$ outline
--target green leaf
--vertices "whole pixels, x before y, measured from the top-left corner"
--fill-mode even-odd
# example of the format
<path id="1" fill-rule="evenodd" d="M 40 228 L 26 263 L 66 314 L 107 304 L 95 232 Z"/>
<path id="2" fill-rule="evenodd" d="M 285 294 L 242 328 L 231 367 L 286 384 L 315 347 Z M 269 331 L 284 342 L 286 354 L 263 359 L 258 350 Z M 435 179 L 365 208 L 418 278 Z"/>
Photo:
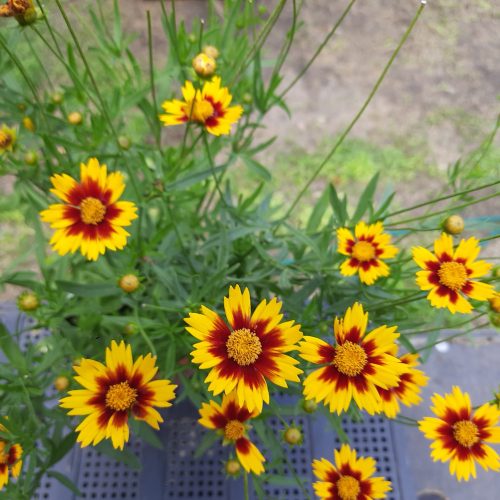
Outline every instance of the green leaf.
<path id="1" fill-rule="evenodd" d="M 188 176 L 165 186 L 166 191 L 182 191 L 191 186 L 203 181 L 212 176 L 215 171 L 215 175 L 216 174 L 225 170 L 227 168 L 224 166 L 220 166 L 213 169 L 207 169 Z"/>
<path id="2" fill-rule="evenodd" d="M 11 363 L 14 367 L 21 371 L 26 371 L 26 361 L 24 356 L 17 344 L 13 339 L 8 331 L 4 325 L 0 321 L 0 348 Z"/>
<path id="3" fill-rule="evenodd" d="M 327 188 L 318 200 L 312 212 L 306 227 L 307 232 L 311 233 L 317 230 L 322 220 L 329 202 L 329 189 Z"/>
<path id="4" fill-rule="evenodd" d="M 72 481 L 66 476 L 56 471 L 48 471 L 47 474 L 48 477 L 52 477 L 57 480 L 63 485 L 70 490 L 76 495 L 78 496 L 82 496 L 82 494 L 78 488 L 73 481 Z"/>
<path id="5" fill-rule="evenodd" d="M 373 201 L 373 197 L 378 183 L 379 173 L 376 173 L 372 178 L 367 185 L 365 189 L 360 197 L 357 207 L 351 219 L 351 224 L 356 224 L 366 212 L 369 206 L 371 206 Z"/>
<path id="6" fill-rule="evenodd" d="M 346 204 L 344 198 L 344 203 L 339 199 L 338 194 L 333 184 L 329 184 L 329 196 L 330 204 L 332 208 L 335 218 L 336 216 L 338 226 L 345 226 L 347 218 Z"/>
<path id="7" fill-rule="evenodd" d="M 264 181 L 271 181 L 272 177 L 269 171 L 262 164 L 258 162 L 254 159 L 246 155 L 240 155 L 240 157 L 251 172 L 253 173 Z"/>
<path id="8" fill-rule="evenodd" d="M 56 283 L 61 290 L 68 292 L 81 297 L 102 297 L 115 295 L 119 293 L 120 291 L 117 285 L 112 283 L 83 284 L 61 280 L 57 280 Z"/>
<path id="9" fill-rule="evenodd" d="M 52 450 L 48 464 L 49 467 L 57 463 L 71 450 L 74 445 L 76 441 L 77 434 L 72 431 L 63 438 Z"/>

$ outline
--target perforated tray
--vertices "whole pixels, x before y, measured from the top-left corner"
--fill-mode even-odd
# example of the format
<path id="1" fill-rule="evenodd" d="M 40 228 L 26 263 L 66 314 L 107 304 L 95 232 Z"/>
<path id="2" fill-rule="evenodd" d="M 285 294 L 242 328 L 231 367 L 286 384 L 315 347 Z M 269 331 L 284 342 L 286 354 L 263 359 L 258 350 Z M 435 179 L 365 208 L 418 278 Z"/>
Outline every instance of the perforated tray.
<path id="1" fill-rule="evenodd" d="M 242 480 L 227 479 L 223 469 L 230 452 L 230 447 L 223 447 L 217 442 L 198 459 L 194 455 L 206 431 L 197 422 L 198 412 L 189 402 L 183 402 L 168 409 L 164 414 L 164 423 L 157 434 L 164 446 L 163 451 L 134 439 L 126 447 L 135 455 L 142 465 L 141 471 L 134 470 L 122 463 L 102 454 L 92 447 L 82 449 L 77 446 L 53 468 L 69 477 L 82 493 L 82 497 L 77 497 L 53 478 L 43 477 L 40 488 L 33 497 L 37 500 L 75 500 L 79 498 L 93 499 L 152 500 L 237 500 L 242 498 Z M 359 455 L 375 457 L 379 474 L 392 481 L 393 490 L 388 496 L 388 500 L 412 500 L 416 497 L 412 490 L 409 478 L 405 475 L 407 454 L 402 453 L 402 444 L 398 440 L 398 428 L 388 420 L 378 416 L 365 416 L 362 422 L 357 423 L 344 419 L 343 426 L 352 446 L 357 449 Z M 333 462 L 333 450 L 340 447 L 341 443 L 325 417 L 317 413 L 309 417 L 294 417 L 293 423 L 302 427 L 304 435 L 303 445 L 293 447 L 283 444 L 283 452 L 313 499 L 312 483 L 315 479 L 312 474 L 311 464 L 313 459 L 324 457 Z M 306 496 L 297 485 L 286 486 L 264 483 L 265 500 L 305 500 Z M 28 329 L 31 320 L 25 317 L 17 318 L 18 313 L 15 307 L 0 304 L 0 318 L 12 332 L 18 327 Z M 48 332 L 28 332 L 18 336 L 21 348 L 26 348 L 27 343 L 39 342 Z M 279 439 L 284 424 L 273 417 L 266 423 Z M 267 470 L 270 475 L 284 473 L 291 476 L 287 467 L 279 470 L 268 465 Z M 253 432 L 251 437 L 266 456 L 266 443 L 260 442 Z M 291 404 L 290 396 L 283 396 L 280 404 Z M 251 493 L 252 500 L 258 498 Z M 290 424 L 292 419 L 284 418 Z"/>

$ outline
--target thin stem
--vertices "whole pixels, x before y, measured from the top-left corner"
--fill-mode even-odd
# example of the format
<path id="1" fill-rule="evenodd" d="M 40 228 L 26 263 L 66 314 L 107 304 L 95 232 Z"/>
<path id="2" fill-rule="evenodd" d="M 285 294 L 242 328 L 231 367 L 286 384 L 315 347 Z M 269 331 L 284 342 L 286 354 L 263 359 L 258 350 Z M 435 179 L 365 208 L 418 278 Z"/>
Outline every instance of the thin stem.
<path id="1" fill-rule="evenodd" d="M 314 54 L 311 58 L 306 65 L 289 85 L 285 89 L 279 96 L 279 99 L 283 99 L 283 98 L 295 85 L 303 76 L 309 69 L 321 52 L 326 45 L 335 33 L 338 28 L 342 23 L 356 1 L 357 0 L 351 0 L 346 8 L 331 30 L 327 35 L 323 41 L 319 46 Z"/>
<path id="2" fill-rule="evenodd" d="M 452 208 L 447 208 L 442 210 L 433 212 L 432 213 L 414 217 L 395 222 L 384 227 L 389 228 L 398 229 L 396 226 L 410 222 L 413 222 L 425 219 L 431 217 L 449 212 Z M 495 197 L 500 196 L 500 193 L 496 192 L 493 194 L 479 198 L 474 199 L 473 201 L 458 205 L 453 206 L 453 210 L 455 211 L 469 206 Z"/>
<path id="3" fill-rule="evenodd" d="M 415 350 L 415 353 L 421 352 L 431 348 L 437 345 L 454 339 L 468 334 L 475 330 L 488 326 L 491 323 L 486 322 L 472 328 L 463 332 L 459 332 L 450 336 L 443 338 L 439 339 L 433 343 L 425 345 L 425 346 Z"/>
<path id="4" fill-rule="evenodd" d="M 367 311 L 371 311 L 375 310 L 389 306 L 401 305 L 425 298 L 425 294 L 419 291 L 413 294 L 398 300 L 385 301 L 377 303 L 372 305 L 368 305 L 366 308 Z"/>
<path id="5" fill-rule="evenodd" d="M 210 151 L 209 144 L 207 138 L 206 132 L 204 130 L 203 135 L 203 141 L 207 154 L 210 166 L 211 167 L 216 189 L 220 197 L 221 201 L 225 206 L 227 208 L 229 208 L 219 183 L 219 180 L 216 174 L 214 162 Z"/>
<path id="6" fill-rule="evenodd" d="M 249 491 L 248 478 L 248 474 L 245 470 L 243 477 L 244 498 L 245 500 L 249 500 Z"/>
<path id="7" fill-rule="evenodd" d="M 283 222 L 287 220 L 298 204 L 300 200 L 320 173 L 331 158 L 334 155 L 354 126 L 363 114 L 377 92 L 391 66 L 408 38 L 425 7 L 425 3 L 421 3 L 409 26 L 402 37 L 367 98 L 360 109 L 343 132 L 331 150 L 313 173 L 296 197 L 284 216 L 277 224 L 273 232 L 277 231 Z"/>
<path id="8" fill-rule="evenodd" d="M 441 330 L 445 328 L 445 324 L 437 327 L 413 331 L 405 332 L 401 335 L 408 336 L 413 335 L 424 334 L 432 332 Z M 474 321 L 487 314 L 485 311 L 471 318 L 469 318 L 465 321 L 457 324 L 452 325 L 448 328 L 457 328 L 465 325 Z"/>
<path id="9" fill-rule="evenodd" d="M 403 209 L 392 212 L 383 217 L 383 220 L 396 215 L 410 211 L 432 204 L 452 198 L 456 197 L 476 191 L 491 187 L 500 183 L 500 181 L 497 181 L 483 185 L 458 192 L 448 195 L 440 197 Z"/>
<path id="10" fill-rule="evenodd" d="M 152 30 L 151 19 L 151 14 L 149 10 L 147 12 L 148 42 L 148 55 L 149 65 L 150 81 L 151 91 L 155 115 L 156 116 L 158 109 L 157 99 L 155 85 L 154 65 L 153 56 Z M 160 152 L 161 152 L 161 131 L 158 120 L 153 120 L 154 128 L 153 132 L 155 136 L 155 141 Z"/>
<path id="11" fill-rule="evenodd" d="M 97 84 L 94 76 L 84 52 L 62 5 L 60 0 L 55 0 L 56 3 L 74 42 L 86 69 L 97 97 L 101 106 L 101 110 L 109 126 L 116 143 L 120 148 L 119 137 L 109 114 L 106 104 Z M 131 168 L 129 162 L 124 162 L 128 173 L 128 175 L 135 193 L 138 201 L 141 197 L 134 173 Z"/>
<path id="12" fill-rule="evenodd" d="M 58 56 L 63 59 L 63 53 L 58 43 L 53 29 L 48 19 L 49 19 L 43 7 L 41 0 L 36 0 L 39 8 L 42 13 L 42 18 L 43 18 L 51 36 L 54 43 L 54 46 L 57 50 Z"/>
<path id="13" fill-rule="evenodd" d="M 146 332 L 142 326 L 138 312 L 137 307 L 135 307 L 134 310 L 136 322 L 139 329 L 139 331 L 144 340 L 148 346 L 152 355 L 156 357 L 157 355 L 156 350 L 151 340 Z"/>

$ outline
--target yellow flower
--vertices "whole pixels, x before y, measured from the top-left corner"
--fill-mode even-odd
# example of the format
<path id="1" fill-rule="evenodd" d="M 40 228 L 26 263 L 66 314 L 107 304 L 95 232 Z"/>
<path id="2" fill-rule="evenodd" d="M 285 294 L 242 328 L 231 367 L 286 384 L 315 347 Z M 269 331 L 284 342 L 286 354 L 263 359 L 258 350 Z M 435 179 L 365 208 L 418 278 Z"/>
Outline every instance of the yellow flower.
<path id="1" fill-rule="evenodd" d="M 389 267 L 382 261 L 393 257 L 399 252 L 397 248 L 391 245 L 391 236 L 383 231 L 383 224 L 380 222 L 368 225 L 363 222 L 356 224 L 354 237 L 349 229 L 340 227 L 337 231 L 338 247 L 338 252 L 350 257 L 343 262 L 340 268 L 341 273 L 345 276 L 351 276 L 359 272 L 359 278 L 364 284 L 371 285 L 380 277 L 384 277 L 390 274 Z"/>
<path id="2" fill-rule="evenodd" d="M 246 471 L 259 475 L 264 471 L 264 465 L 265 459 L 258 449 L 250 440 L 247 435 L 247 421 L 252 418 L 258 415 L 258 411 L 251 412 L 244 405 L 240 406 L 237 401 L 236 394 L 234 390 L 232 393 L 223 397 L 222 406 L 212 400 L 208 404 L 204 403 L 199 411 L 200 415 L 199 423 L 209 429 L 213 429 L 218 431 L 222 434 L 224 442 L 230 443 L 235 446 L 236 454 L 239 461 Z"/>
<path id="3" fill-rule="evenodd" d="M 484 261 L 476 261 L 480 249 L 478 240 L 473 237 L 466 240 L 462 239 L 454 253 L 452 237 L 444 233 L 434 243 L 434 254 L 423 247 L 413 247 L 413 260 L 424 270 L 417 272 L 417 283 L 422 290 L 429 291 L 427 297 L 433 307 L 440 308 L 447 308 L 453 313 L 469 313 L 473 310 L 472 306 L 464 296 L 477 300 L 485 301 L 494 296 L 494 290 L 491 285 L 471 280 L 489 273 L 492 265 Z"/>
<path id="4" fill-rule="evenodd" d="M 118 201 L 125 188 L 123 177 L 120 172 L 115 172 L 108 175 L 106 165 L 100 165 L 97 159 L 93 158 L 89 160 L 87 165 L 81 164 L 80 175 L 81 179 L 79 183 L 67 174 L 57 174 L 51 177 L 51 181 L 54 187 L 51 192 L 65 203 L 53 204 L 40 213 L 42 221 L 47 222 L 56 230 L 50 241 L 55 251 L 62 255 L 79 250 L 88 260 L 95 260 L 108 249 L 112 250 L 123 249 L 129 234 L 123 227 L 130 225 L 132 220 L 137 218 L 135 203 L 127 201 Z"/>
<path id="5" fill-rule="evenodd" d="M 13 444 L 11 445 L 2 439 L 0 439 L 0 490 L 9 482 L 9 471 L 14 479 L 18 477 L 22 468 L 22 462 L 21 458 L 23 450 L 20 444 Z M 6 428 L 0 423 L 0 431 L 7 432 Z"/>
<path id="6" fill-rule="evenodd" d="M 269 403 L 268 380 L 281 387 L 287 387 L 287 380 L 298 382 L 301 370 L 295 366 L 300 362 L 285 354 L 297 348 L 296 343 L 303 337 L 299 325 L 294 325 L 294 321 L 281 322 L 283 315 L 279 313 L 282 305 L 275 297 L 268 303 L 264 299 L 251 314 L 250 293 L 246 287 L 243 293 L 237 284 L 229 289 L 229 296 L 224 299 L 225 312 L 229 327 L 218 314 L 202 305 L 201 314 L 191 313 L 184 321 L 189 325 L 186 330 L 199 340 L 192 354 L 194 363 L 199 364 L 201 369 L 212 368 L 205 380 L 209 385 L 208 389 L 216 395 L 224 392 L 229 395 L 235 388 L 241 406 L 246 405 L 249 411 L 262 410 L 263 402 Z"/>
<path id="7" fill-rule="evenodd" d="M 209 77 L 213 75 L 216 69 L 217 65 L 215 59 L 211 57 L 204 53 L 201 53 L 193 58 L 192 63 L 193 68 L 198 76 L 205 78 Z"/>
<path id="8" fill-rule="evenodd" d="M 478 408 L 473 414 L 469 394 L 463 393 L 459 387 L 453 386 L 451 395 L 446 393 L 443 397 L 435 393 L 432 399 L 433 407 L 430 408 L 437 417 L 426 417 L 419 422 L 419 428 L 424 434 L 426 438 L 433 440 L 431 447 L 431 456 L 434 461 L 450 462 L 449 468 L 450 474 L 455 475 L 458 479 L 468 481 L 470 477 L 476 477 L 476 462 L 486 470 L 500 471 L 500 461 L 498 453 L 485 443 L 500 443 L 500 428 L 498 424 L 500 416 L 500 409 L 487 403 Z"/>
<path id="9" fill-rule="evenodd" d="M 14 146 L 16 141 L 16 130 L 12 128 L 6 127 L 8 125 L 2 124 L 0 131 L 0 156 L 6 152 L 12 152 Z"/>
<path id="10" fill-rule="evenodd" d="M 320 481 L 313 483 L 315 493 L 320 499 L 329 500 L 333 499 L 344 500 L 356 500 L 360 499 L 367 500 L 386 498 L 386 493 L 392 490 L 390 482 L 381 477 L 373 477 L 376 471 L 376 461 L 371 457 L 357 457 L 357 452 L 345 443 L 340 450 L 334 450 L 335 465 L 324 458 L 313 461 L 312 465 L 314 474 Z"/>
<path id="11" fill-rule="evenodd" d="M 402 363 L 406 364 L 408 368 L 408 372 L 401 375 L 400 380 L 397 386 L 389 389 L 377 388 L 381 398 L 382 410 L 387 417 L 394 418 L 400 411 L 400 402 L 407 406 L 417 405 L 423 400 L 420 396 L 421 388 L 427 385 L 429 378 L 420 370 L 416 368 L 419 364 L 417 354 L 405 354 L 399 358 Z"/>
<path id="12" fill-rule="evenodd" d="M 170 401 L 175 397 L 174 390 L 176 386 L 171 384 L 169 380 L 160 380 L 154 379 L 158 369 L 155 365 L 157 359 L 150 354 L 139 357 L 134 362 L 130 345 L 126 345 L 123 341 L 118 344 L 114 340 L 106 350 L 106 364 L 83 358 L 79 366 L 73 367 L 77 374 L 74 378 L 85 389 L 69 391 L 69 396 L 60 400 L 60 407 L 70 410 L 68 415 L 87 415 L 76 429 L 79 434 L 77 440 L 84 447 L 91 444 L 96 445 L 104 439 L 111 439 L 114 448 L 122 450 L 129 437 L 128 417 L 132 416 L 135 420 L 142 420 L 155 429 L 159 429 L 159 423 L 163 422 L 162 417 L 154 407 L 171 407 Z"/>
<path id="13" fill-rule="evenodd" d="M 397 386 L 400 382 L 400 376 L 408 370 L 405 364 L 393 355 L 398 350 L 395 342 L 399 335 L 394 327 L 381 326 L 367 333 L 368 314 L 364 312 L 361 304 L 355 303 L 352 307 L 348 308 L 343 319 L 335 317 L 334 330 L 336 345 L 331 345 L 319 338 L 305 336 L 299 347 L 301 357 L 307 361 L 324 366 L 310 373 L 304 382 L 304 395 L 306 400 L 313 399 L 317 402 L 324 401 L 325 406 L 329 404 L 330 411 L 340 413 L 348 410 L 353 398 L 360 409 L 365 409 L 370 415 L 381 411 L 381 397 L 377 390 L 378 387 L 385 389 Z"/>
<path id="14" fill-rule="evenodd" d="M 182 90 L 184 101 L 175 99 L 171 101 L 165 101 L 162 106 L 166 113 L 158 116 L 165 126 L 176 125 L 192 121 L 201 124 L 210 133 L 217 136 L 229 134 L 233 123 L 237 122 L 243 112 L 243 108 L 239 105 L 233 106 L 229 106 L 233 98 L 226 87 L 220 87 L 221 83 L 220 77 L 214 77 L 211 81 L 205 82 L 201 91 L 195 88 L 191 82 L 186 81 Z"/>

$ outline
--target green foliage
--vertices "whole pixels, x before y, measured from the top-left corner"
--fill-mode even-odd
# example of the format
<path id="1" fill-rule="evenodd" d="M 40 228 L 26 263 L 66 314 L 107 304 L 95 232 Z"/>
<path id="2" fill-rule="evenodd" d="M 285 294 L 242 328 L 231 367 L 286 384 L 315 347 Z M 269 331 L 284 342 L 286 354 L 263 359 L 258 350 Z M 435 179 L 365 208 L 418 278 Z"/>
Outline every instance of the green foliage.
<path id="1" fill-rule="evenodd" d="M 0 276 L 0 283 L 29 288 L 39 294 L 41 306 L 31 313 L 37 324 L 29 330 L 48 329 L 51 335 L 21 351 L 18 346 L 20 331 L 11 336 L 0 323 L 0 347 L 8 360 L 0 365 L 0 411 L 13 442 L 22 442 L 25 464 L 21 480 L 9 483 L 8 494 L 17 499 L 31 497 L 45 472 L 75 492 L 76 487 L 52 468 L 75 443 L 74 423 L 57 404 L 58 397 L 47 396 L 57 375 L 72 373 L 72 364 L 81 357 L 103 360 L 105 347 L 113 340 L 130 342 L 135 355 L 155 353 L 160 377 L 175 380 L 179 385 L 176 402 L 188 399 L 198 406 L 210 398 L 204 379 L 206 374 L 188 362 L 195 339 L 184 331 L 184 318 L 204 305 L 222 313 L 223 298 L 232 283 L 248 287 L 254 300 L 279 296 L 286 314 L 300 323 L 305 334 L 331 339 L 331 321 L 355 301 L 363 302 L 374 325 L 398 325 L 404 349 L 415 352 L 411 334 L 422 327 L 423 310 L 435 326 L 452 326 L 449 316 L 431 311 L 415 288 L 413 264 L 406 248 L 391 263 L 391 275 L 368 287 L 338 271 L 343 258 L 334 246 L 335 229 L 383 220 L 399 243 L 423 230 L 439 231 L 441 216 L 458 204 L 474 204 L 475 180 L 483 174 L 473 166 L 462 178 L 460 164 L 449 171 L 452 193 L 439 207 L 440 211 L 409 219 L 397 217 L 407 211 L 390 212 L 393 191 L 377 196 L 378 181 L 387 175 L 406 181 L 418 173 L 425 160 L 419 154 L 409 155 L 394 147 L 377 148 L 358 140 L 346 140 L 324 168 L 318 197 L 295 220 L 281 216 L 291 202 L 285 189 L 276 197 L 276 185 L 303 185 L 326 153 L 286 155 L 272 169 L 264 160 L 274 137 L 257 144 L 254 136 L 266 114 L 275 106 L 289 110 L 280 93 L 281 71 L 298 28 L 300 9 L 295 2 L 290 29 L 275 58 L 267 58 L 263 45 L 284 7 L 284 0 L 267 16 L 251 2 L 225 1 L 224 16 L 217 16 L 213 2 L 204 26 L 197 20 L 190 29 L 165 8 L 161 21 L 166 43 L 157 48 L 148 37 L 148 58 L 138 58 L 130 48 L 134 37 L 123 32 L 118 3 L 97 2 L 87 14 L 67 13 L 58 0 L 46 9 L 45 18 L 22 30 L 13 22 L 0 32 L 0 121 L 19 128 L 15 153 L 0 155 L 0 174 L 15 175 L 15 193 L 0 200 L 1 222 L 26 218 L 32 229 L 33 246 L 27 254 L 20 252 Z M 120 252 L 109 251 L 95 262 L 88 262 L 78 253 L 61 257 L 48 249 L 49 230 L 40 221 L 38 213 L 52 203 L 50 175 L 64 172 L 78 179 L 79 165 L 95 156 L 112 171 L 123 171 L 128 179 L 124 199 L 137 203 L 140 217 L 133 223 L 127 246 Z M 179 98 L 185 78 L 202 87 L 191 67 L 192 59 L 205 43 L 219 48 L 218 71 L 237 103 L 244 106 L 244 114 L 229 136 L 212 137 L 195 123 L 162 132 L 158 117 L 161 101 Z M 303 410 L 270 405 L 254 428 L 271 449 L 269 462 L 283 468 L 283 448 L 266 426 L 263 419 Z M 141 277 L 141 287 L 127 295 L 116 284 L 126 271 Z M 139 467 L 133 454 L 116 452 L 107 441 L 98 449 Z M 356 180 L 360 187 L 359 200 L 351 200 L 335 178 L 345 183 Z M 295 479 L 274 476 L 254 479 L 255 488 L 261 492 L 264 479 L 274 484 L 288 484 Z M 156 446 L 159 439 L 141 424 L 132 430 Z M 339 418 L 329 415 L 332 428 L 345 440 Z M 68 117 L 73 111 L 82 114 L 82 124 L 69 124 Z M 37 151 L 38 161 L 29 165 L 24 158 L 27 151 Z M 32 132 L 20 124 L 29 115 L 36 127 Z M 289 392 L 298 396 L 302 388 L 292 383 Z M 490 149 L 487 143 L 476 154 Z M 200 446 L 210 446 L 210 438 Z"/>

